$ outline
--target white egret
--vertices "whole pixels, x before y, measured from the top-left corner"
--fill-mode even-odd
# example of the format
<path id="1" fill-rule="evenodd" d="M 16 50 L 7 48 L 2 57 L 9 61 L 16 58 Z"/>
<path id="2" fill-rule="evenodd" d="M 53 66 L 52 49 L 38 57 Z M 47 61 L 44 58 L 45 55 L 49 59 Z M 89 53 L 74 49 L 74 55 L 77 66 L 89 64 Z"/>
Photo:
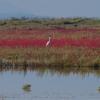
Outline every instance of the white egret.
<path id="1" fill-rule="evenodd" d="M 46 47 L 50 46 L 51 42 L 51 35 L 49 35 L 49 39 L 46 43 Z"/>

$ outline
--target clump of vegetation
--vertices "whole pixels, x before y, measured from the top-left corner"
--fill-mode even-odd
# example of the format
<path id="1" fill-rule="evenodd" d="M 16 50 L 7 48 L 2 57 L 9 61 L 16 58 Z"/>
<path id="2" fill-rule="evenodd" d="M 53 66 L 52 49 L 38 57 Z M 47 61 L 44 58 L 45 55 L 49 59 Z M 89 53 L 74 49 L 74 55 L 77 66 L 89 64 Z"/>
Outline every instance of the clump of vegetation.
<path id="1" fill-rule="evenodd" d="M 23 85 L 22 89 L 26 92 L 30 92 L 31 90 L 31 85 L 30 84 L 27 84 Z"/>
<path id="2" fill-rule="evenodd" d="M 97 90 L 98 90 L 99 93 L 100 91 L 100 87 L 99 86 Z"/>

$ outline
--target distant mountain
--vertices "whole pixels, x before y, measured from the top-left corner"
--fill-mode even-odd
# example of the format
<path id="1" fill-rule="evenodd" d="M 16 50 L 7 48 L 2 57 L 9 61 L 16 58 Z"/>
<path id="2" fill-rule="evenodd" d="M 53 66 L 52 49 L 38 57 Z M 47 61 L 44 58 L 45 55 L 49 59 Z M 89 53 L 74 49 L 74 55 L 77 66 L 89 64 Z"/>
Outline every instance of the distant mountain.
<path id="1" fill-rule="evenodd" d="M 30 14 L 24 13 L 0 13 L 0 19 L 9 19 L 13 17 L 18 18 L 24 17 L 29 18 L 40 18 L 38 19 L 44 18 L 48 18 L 46 19 L 50 18 L 54 18 L 53 17 L 43 16 Z"/>
<path id="2" fill-rule="evenodd" d="M 37 17 L 35 15 L 23 13 L 0 13 L 0 19 L 8 19 L 13 17 L 20 18 L 25 16 L 26 17 L 32 18 L 33 17 Z"/>

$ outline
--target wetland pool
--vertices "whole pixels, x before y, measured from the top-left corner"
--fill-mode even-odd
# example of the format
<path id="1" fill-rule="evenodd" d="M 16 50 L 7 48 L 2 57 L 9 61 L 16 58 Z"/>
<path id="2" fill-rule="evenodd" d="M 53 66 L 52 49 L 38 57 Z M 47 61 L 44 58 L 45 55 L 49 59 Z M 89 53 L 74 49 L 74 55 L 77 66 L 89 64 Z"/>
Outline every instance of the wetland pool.
<path id="1" fill-rule="evenodd" d="M 22 71 L 4 71 L 0 72 L 0 100 L 100 100 L 100 94 L 98 90 L 98 88 L 100 85 L 100 76 L 92 72 L 83 74 L 71 72 L 67 74 L 59 74 L 55 72 L 48 71 L 44 73 L 42 73 L 38 71 L 27 71 L 26 73 Z M 26 91 L 22 88 L 24 84 L 29 84 L 31 85 L 31 89 L 30 91 Z"/>

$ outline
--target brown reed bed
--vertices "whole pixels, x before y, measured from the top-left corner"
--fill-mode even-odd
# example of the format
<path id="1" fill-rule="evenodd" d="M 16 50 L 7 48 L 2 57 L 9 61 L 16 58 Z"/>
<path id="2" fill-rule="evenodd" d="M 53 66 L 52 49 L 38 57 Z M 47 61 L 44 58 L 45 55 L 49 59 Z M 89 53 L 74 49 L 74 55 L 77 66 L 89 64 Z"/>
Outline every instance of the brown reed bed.
<path id="1" fill-rule="evenodd" d="M 19 47 L 13 48 L 6 47 L 4 48 L 0 48 L 0 66 L 16 66 L 14 67 L 21 66 L 49 66 L 50 68 L 50 66 L 54 67 L 52 66 L 62 67 L 60 66 L 67 67 L 92 67 L 99 68 L 100 66 L 100 49 L 98 48 L 92 48 L 94 49 L 79 47 L 73 47 L 69 46 L 71 47 L 59 48 L 51 48 L 53 47 L 35 48 L 37 47 L 33 48 L 29 47 L 30 48 L 20 48 L 22 47 L 18 48 Z"/>

